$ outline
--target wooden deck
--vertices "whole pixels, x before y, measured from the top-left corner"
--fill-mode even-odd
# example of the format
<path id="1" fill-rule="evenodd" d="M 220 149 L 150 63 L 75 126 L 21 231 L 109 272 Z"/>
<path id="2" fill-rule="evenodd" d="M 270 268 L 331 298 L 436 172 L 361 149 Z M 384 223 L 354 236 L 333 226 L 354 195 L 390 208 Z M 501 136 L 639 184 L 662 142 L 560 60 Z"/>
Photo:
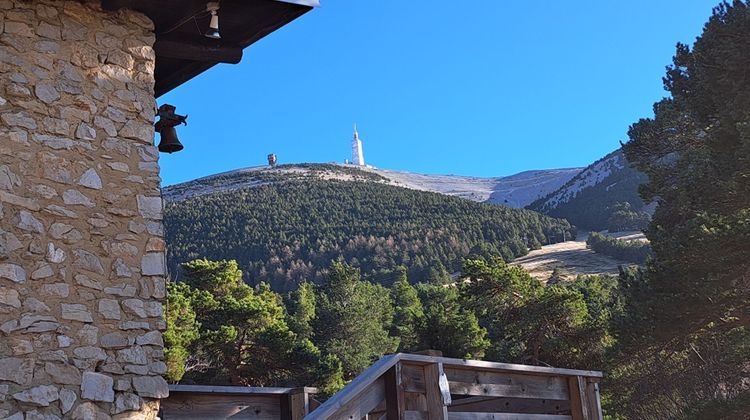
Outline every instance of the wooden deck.
<path id="1" fill-rule="evenodd" d="M 598 420 L 602 419 L 599 391 L 600 372 L 521 365 L 410 354 L 396 354 L 383 357 L 318 408 L 314 389 L 171 386 L 171 396 L 162 402 L 162 418 L 213 419 L 305 419 L 309 420 L 340 419 L 429 420 L 440 419 L 463 420 Z"/>

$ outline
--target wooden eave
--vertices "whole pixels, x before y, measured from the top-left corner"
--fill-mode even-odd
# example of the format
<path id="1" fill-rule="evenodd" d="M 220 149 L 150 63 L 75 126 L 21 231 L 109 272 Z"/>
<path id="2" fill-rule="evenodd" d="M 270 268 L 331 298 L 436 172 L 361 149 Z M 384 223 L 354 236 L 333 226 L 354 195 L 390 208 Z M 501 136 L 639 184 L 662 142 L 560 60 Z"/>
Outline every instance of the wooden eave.
<path id="1" fill-rule="evenodd" d="M 159 97 L 178 86 L 219 63 L 236 63 L 241 60 L 243 50 L 247 47 L 317 6 L 317 0 L 221 0 L 219 13 L 221 40 L 207 38 L 203 34 L 209 26 L 210 15 L 206 10 L 207 0 L 102 0 L 102 7 L 106 10 L 114 11 L 126 8 L 138 11 L 146 15 L 154 22 L 156 38 L 154 48 L 156 55 L 155 82 L 155 96 Z"/>

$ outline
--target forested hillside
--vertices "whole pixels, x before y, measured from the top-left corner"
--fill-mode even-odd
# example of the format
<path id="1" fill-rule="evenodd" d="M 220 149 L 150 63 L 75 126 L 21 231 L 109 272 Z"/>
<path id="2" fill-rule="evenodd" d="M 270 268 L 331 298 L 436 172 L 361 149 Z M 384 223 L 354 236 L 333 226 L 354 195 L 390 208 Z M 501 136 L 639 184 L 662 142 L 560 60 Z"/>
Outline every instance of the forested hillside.
<path id="1" fill-rule="evenodd" d="M 644 203 L 638 194 L 638 187 L 648 180 L 643 173 L 633 168 L 619 149 L 590 165 L 556 191 L 530 204 L 527 208 L 555 217 L 565 218 L 575 225 L 592 230 L 627 230 L 642 229 L 647 226 L 649 219 Z"/>
<path id="2" fill-rule="evenodd" d="M 387 286 L 394 280 L 394 269 L 404 265 L 412 282 L 441 282 L 449 280 L 449 274 L 459 270 L 463 257 L 499 255 L 509 260 L 543 244 L 561 241 L 564 235 L 572 237 L 575 229 L 566 221 L 551 218 L 532 211 L 472 202 L 454 197 L 390 186 L 375 182 L 328 180 L 312 177 L 291 177 L 285 181 L 276 180 L 256 187 L 222 193 L 214 193 L 166 203 L 165 212 L 170 267 L 178 277 L 177 264 L 199 258 L 236 260 L 250 283 L 268 282 L 274 290 L 293 290 L 301 280 L 320 282 L 332 260 L 339 260 L 361 269 L 364 276 Z"/>

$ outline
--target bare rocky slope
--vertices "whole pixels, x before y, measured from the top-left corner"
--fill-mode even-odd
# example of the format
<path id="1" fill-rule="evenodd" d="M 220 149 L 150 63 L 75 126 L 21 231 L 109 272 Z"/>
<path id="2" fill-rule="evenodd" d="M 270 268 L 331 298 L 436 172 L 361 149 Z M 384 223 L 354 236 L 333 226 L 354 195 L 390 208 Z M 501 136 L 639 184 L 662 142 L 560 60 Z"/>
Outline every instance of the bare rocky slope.
<path id="1" fill-rule="evenodd" d="M 646 206 L 639 196 L 638 191 L 639 186 L 648 180 L 645 175 L 631 166 L 622 151 L 618 149 L 588 166 L 573 177 L 561 187 L 526 206 L 529 209 L 543 213 L 554 217 L 565 218 L 577 226 L 594 230 L 607 229 L 608 221 L 618 204 L 628 203 L 634 212 L 641 212 L 652 213 L 654 205 Z"/>
<path id="2" fill-rule="evenodd" d="M 315 177 L 321 179 L 334 179 L 346 181 L 367 180 L 417 190 L 433 192 L 455 196 L 474 201 L 500 204 L 516 208 L 522 208 L 560 188 L 580 172 L 582 168 L 553 169 L 549 170 L 532 170 L 505 177 L 486 178 L 451 175 L 431 175 L 371 168 L 361 168 L 349 165 L 327 164 L 293 164 L 279 166 L 272 168 L 267 166 L 253 167 L 222 173 L 163 188 L 164 197 L 169 201 L 178 201 L 188 198 L 218 192 L 225 192 L 268 184 L 283 178 Z"/>

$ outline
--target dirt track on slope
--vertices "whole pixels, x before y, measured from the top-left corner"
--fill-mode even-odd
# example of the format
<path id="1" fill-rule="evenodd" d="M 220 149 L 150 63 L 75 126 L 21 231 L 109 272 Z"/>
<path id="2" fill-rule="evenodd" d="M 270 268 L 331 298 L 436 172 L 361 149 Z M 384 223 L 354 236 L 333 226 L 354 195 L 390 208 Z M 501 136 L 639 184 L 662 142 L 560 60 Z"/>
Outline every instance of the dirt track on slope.
<path id="1" fill-rule="evenodd" d="M 617 274 L 619 265 L 630 265 L 630 263 L 596 253 L 586 247 L 586 240 L 588 232 L 578 235 L 575 241 L 571 241 L 544 246 L 538 250 L 531 251 L 528 255 L 515 259 L 511 264 L 520 266 L 527 270 L 533 277 L 543 281 L 547 281 L 555 268 L 559 268 L 565 280 L 573 280 L 579 274 Z M 629 232 L 625 234 L 611 234 L 613 236 L 628 240 L 641 240 L 642 234 Z"/>

